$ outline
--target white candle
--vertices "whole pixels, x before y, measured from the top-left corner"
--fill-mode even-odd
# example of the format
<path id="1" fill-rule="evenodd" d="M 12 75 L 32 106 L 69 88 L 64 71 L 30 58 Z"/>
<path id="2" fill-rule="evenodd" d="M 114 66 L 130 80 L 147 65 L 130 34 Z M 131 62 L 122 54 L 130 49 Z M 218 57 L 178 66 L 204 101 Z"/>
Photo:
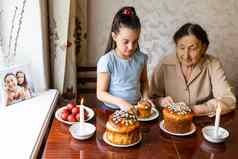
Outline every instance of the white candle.
<path id="1" fill-rule="evenodd" d="M 218 103 L 218 106 L 216 110 L 215 123 L 215 132 L 214 130 L 215 134 L 216 139 L 218 136 L 218 131 L 219 127 L 220 117 L 221 110 L 220 103 Z"/>
<path id="2" fill-rule="evenodd" d="M 84 103 L 84 98 L 82 98 L 80 104 L 80 123 L 83 123 L 84 121 L 84 108 L 83 101 Z"/>

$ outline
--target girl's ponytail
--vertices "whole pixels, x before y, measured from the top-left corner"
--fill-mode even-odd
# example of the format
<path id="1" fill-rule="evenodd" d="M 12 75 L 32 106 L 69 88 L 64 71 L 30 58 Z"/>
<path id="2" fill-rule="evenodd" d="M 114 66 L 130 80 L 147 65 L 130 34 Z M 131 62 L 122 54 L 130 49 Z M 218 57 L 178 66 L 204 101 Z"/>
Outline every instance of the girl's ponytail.
<path id="1" fill-rule="evenodd" d="M 105 54 L 109 52 L 111 50 L 116 48 L 116 43 L 113 41 L 111 33 L 113 32 L 115 33 L 119 33 L 121 27 L 126 27 L 135 30 L 140 30 L 141 28 L 141 24 L 139 18 L 136 14 L 134 7 L 130 7 L 126 6 L 126 7 L 121 8 L 116 14 L 113 19 L 113 20 L 110 33 L 109 38 L 105 52 Z M 138 44 L 138 48 L 139 50 L 139 46 Z"/>

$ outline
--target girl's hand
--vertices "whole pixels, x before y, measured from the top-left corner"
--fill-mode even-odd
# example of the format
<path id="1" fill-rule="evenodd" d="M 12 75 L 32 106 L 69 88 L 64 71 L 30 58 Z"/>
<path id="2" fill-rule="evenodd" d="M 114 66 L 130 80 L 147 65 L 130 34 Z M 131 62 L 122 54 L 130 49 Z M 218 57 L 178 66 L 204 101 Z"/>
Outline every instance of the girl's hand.
<path id="1" fill-rule="evenodd" d="M 135 113 L 135 107 L 133 105 L 129 104 L 128 105 L 124 106 L 126 105 L 122 106 L 120 106 L 120 108 L 123 112 L 124 111 Z"/>
<path id="2" fill-rule="evenodd" d="M 135 115 L 137 115 L 137 111 L 135 106 L 133 106 L 129 108 L 128 112 L 131 113 Z"/>
<path id="3" fill-rule="evenodd" d="M 151 105 L 153 108 L 157 108 L 156 107 L 152 100 L 148 99 L 147 100 Z"/>
<path id="4" fill-rule="evenodd" d="M 128 111 L 129 109 L 129 107 L 125 106 L 120 106 L 120 110 L 124 111 Z"/>
<path id="5" fill-rule="evenodd" d="M 167 97 L 163 97 L 159 98 L 159 104 L 163 107 L 173 104 L 174 102 L 172 98 L 173 97 L 168 96 Z"/>
<path id="6" fill-rule="evenodd" d="M 153 108 L 157 108 L 156 107 L 152 100 L 147 97 L 144 97 L 140 100 L 144 100 L 149 102 Z"/>

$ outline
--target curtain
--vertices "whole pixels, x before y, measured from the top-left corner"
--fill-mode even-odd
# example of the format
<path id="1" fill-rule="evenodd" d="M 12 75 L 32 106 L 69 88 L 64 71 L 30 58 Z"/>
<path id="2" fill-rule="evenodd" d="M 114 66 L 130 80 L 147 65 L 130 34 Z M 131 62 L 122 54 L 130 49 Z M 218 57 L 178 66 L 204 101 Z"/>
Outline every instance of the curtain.
<path id="1" fill-rule="evenodd" d="M 49 3 L 49 19 L 50 41 L 50 58 L 52 77 L 52 81 L 53 87 L 58 89 L 64 101 L 73 100 L 77 100 L 77 65 L 84 64 L 87 58 L 86 54 L 87 44 L 87 0 L 70 0 L 65 1 L 51 0 Z"/>

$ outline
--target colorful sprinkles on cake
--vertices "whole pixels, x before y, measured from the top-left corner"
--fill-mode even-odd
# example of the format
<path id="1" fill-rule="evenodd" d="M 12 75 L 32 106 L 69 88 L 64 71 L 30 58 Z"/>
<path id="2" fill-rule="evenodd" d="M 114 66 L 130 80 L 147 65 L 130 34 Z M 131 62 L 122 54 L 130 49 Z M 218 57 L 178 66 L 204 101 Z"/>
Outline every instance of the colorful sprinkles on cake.
<path id="1" fill-rule="evenodd" d="M 179 115 L 185 115 L 191 112 L 192 111 L 188 106 L 183 103 L 174 103 L 170 105 L 169 104 L 168 109 L 173 112 L 178 114 Z"/>
<path id="2" fill-rule="evenodd" d="M 115 111 L 113 115 L 112 116 L 112 121 L 116 124 L 120 124 L 118 123 L 125 124 L 127 126 L 134 124 L 137 120 L 136 116 L 132 114 L 125 111 Z"/>

